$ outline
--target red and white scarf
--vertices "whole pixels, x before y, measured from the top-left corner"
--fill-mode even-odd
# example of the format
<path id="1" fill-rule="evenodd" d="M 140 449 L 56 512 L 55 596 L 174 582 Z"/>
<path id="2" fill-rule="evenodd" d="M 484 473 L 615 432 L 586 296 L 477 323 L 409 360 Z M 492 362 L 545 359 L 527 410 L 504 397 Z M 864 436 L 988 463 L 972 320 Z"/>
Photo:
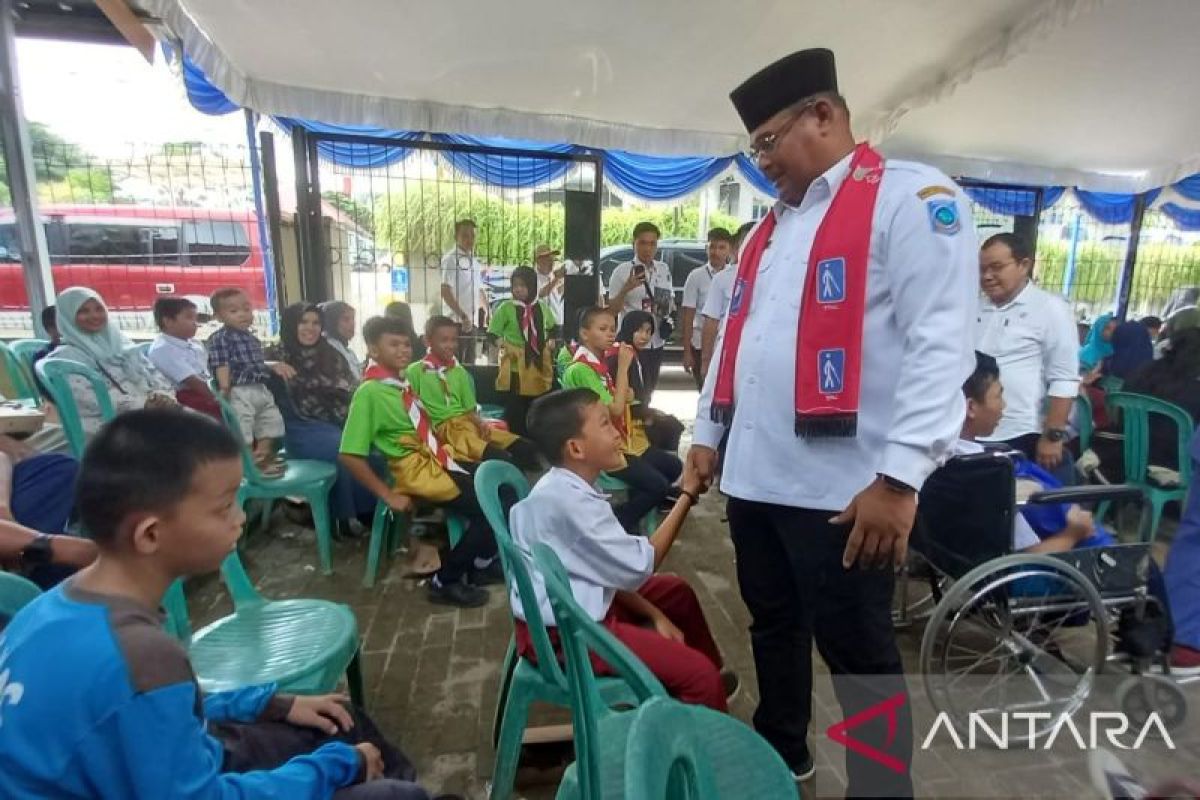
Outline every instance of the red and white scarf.
<path id="1" fill-rule="evenodd" d="M 516 310 L 521 331 L 525 341 L 525 355 L 527 364 L 535 364 L 540 357 L 543 345 L 542 338 L 542 332 L 543 320 L 540 303 L 535 300 L 528 303 L 514 299 L 512 301 Z"/>
<path id="2" fill-rule="evenodd" d="M 863 324 L 873 215 L 884 164 L 883 158 L 865 142 L 856 147 L 848 171 L 816 232 L 801 297 L 795 371 L 795 435 L 806 438 L 854 437 L 857 433 Z M 776 225 L 776 215 L 768 214 L 744 247 L 734 285 L 711 411 L 713 420 L 727 424 L 733 421 L 735 370 L 743 330 L 750 311 L 762 256 L 769 245 Z M 787 247 L 792 243 L 778 242 L 777 247 Z"/>
<path id="3" fill-rule="evenodd" d="M 364 380 L 375 380 L 399 390 L 404 407 L 417 434 L 418 438 L 422 440 L 444 470 L 466 473 L 464 469 L 454 461 L 446 447 L 439 442 L 434 433 L 432 424 L 416 393 L 409 382 L 401 376 L 397 376 L 378 364 L 373 364 L 363 373 Z"/>
<path id="4" fill-rule="evenodd" d="M 594 371 L 597 375 L 601 377 L 608 392 L 615 397 L 616 393 L 616 385 L 605 359 L 600 359 L 585 346 L 581 344 L 576 349 L 572 361 L 584 364 Z M 616 427 L 624 434 L 626 430 L 625 421 L 623 417 L 620 421 L 614 420 Z"/>
<path id="5" fill-rule="evenodd" d="M 453 356 L 447 361 L 443 361 L 432 353 L 429 353 L 422 359 L 421 364 L 426 371 L 432 371 L 436 373 L 443 388 L 445 396 L 449 396 L 451 394 L 447 374 L 448 370 L 456 368 L 459 364 L 458 359 Z"/>

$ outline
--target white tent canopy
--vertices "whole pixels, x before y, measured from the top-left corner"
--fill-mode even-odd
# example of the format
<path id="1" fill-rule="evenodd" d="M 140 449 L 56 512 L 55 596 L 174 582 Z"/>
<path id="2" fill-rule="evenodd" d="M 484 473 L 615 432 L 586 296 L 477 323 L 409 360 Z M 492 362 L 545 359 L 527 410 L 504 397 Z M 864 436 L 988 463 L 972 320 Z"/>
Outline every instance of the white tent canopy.
<path id="1" fill-rule="evenodd" d="M 396 0 L 140 0 L 230 100 L 260 112 L 342 124 L 530 139 L 666 155 L 729 155 L 747 142 L 727 97 L 729 90 L 764 64 L 802 47 L 828 46 L 837 54 L 841 90 L 851 104 L 857 134 L 881 145 L 887 153 L 934 162 L 953 174 L 1005 182 L 1068 185 L 1099 191 L 1132 192 L 1158 187 L 1200 171 L 1200 103 L 1195 102 L 1200 48 L 1200 3 L 1195 0 L 895 0 L 655 0 L 505 0 L 442 0 L 436 4 Z"/>

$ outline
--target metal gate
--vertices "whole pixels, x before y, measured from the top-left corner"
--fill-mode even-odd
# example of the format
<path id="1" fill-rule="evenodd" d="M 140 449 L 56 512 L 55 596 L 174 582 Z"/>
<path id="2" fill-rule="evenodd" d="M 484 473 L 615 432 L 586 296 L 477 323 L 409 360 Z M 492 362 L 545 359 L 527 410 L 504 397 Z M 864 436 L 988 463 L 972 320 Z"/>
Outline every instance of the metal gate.
<path id="1" fill-rule="evenodd" d="M 440 141 L 406 141 L 360 136 L 315 134 L 296 129 L 292 132 L 297 176 L 298 230 L 303 295 L 306 300 L 340 299 L 357 308 L 359 319 L 383 312 L 390 301 L 409 302 L 418 330 L 430 314 L 441 313 L 441 260 L 454 249 L 454 222 L 470 218 L 477 224 L 476 257 L 483 266 L 481 283 L 490 308 L 510 295 L 510 272 L 519 265 L 532 266 L 534 247 L 545 243 L 595 277 L 600 245 L 602 167 L 599 156 L 467 145 Z"/>

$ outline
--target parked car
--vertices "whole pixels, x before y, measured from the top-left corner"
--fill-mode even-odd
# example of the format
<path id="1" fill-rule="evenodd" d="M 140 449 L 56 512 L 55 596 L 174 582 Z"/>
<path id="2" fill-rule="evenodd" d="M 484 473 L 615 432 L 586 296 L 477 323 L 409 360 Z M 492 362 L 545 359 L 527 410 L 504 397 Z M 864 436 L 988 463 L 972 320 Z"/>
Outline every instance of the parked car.
<path id="1" fill-rule="evenodd" d="M 121 320 L 124 327 L 141 326 L 156 298 L 165 295 L 206 297 L 219 288 L 235 285 L 246 290 L 257 310 L 266 308 L 266 292 L 256 219 L 253 212 L 181 207 L 171 208 L 130 205 L 46 205 L 41 208 L 55 287 L 60 289 L 81 284 L 97 291 Z M 0 312 L 28 312 L 15 219 L 12 209 L 0 210 Z"/>
<path id="2" fill-rule="evenodd" d="M 682 301 L 684 284 L 689 274 L 695 269 L 707 263 L 707 242 L 700 240 L 670 239 L 661 239 L 656 259 L 667 264 L 671 272 L 676 310 L 672 317 L 674 328 L 671 344 L 676 344 L 679 339 L 679 307 Z M 633 244 L 626 244 L 607 247 L 601 250 L 599 265 L 602 291 L 607 293 L 611 274 L 617 266 L 633 258 Z"/>

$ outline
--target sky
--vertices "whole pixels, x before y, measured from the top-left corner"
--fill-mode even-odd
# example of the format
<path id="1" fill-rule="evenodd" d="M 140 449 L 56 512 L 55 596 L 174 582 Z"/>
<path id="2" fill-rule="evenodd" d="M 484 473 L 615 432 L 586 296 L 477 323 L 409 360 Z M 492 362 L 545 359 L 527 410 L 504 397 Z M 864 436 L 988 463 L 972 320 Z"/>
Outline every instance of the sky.
<path id="1" fill-rule="evenodd" d="M 133 48 L 19 38 L 17 52 L 26 119 L 44 123 L 61 136 L 100 156 L 128 153 L 132 145 L 153 145 L 165 142 L 202 140 L 211 143 L 244 144 L 245 138 L 244 118 L 238 113 L 212 118 L 193 109 L 186 99 L 181 78 L 173 74 L 159 51 L 152 67 Z"/>

